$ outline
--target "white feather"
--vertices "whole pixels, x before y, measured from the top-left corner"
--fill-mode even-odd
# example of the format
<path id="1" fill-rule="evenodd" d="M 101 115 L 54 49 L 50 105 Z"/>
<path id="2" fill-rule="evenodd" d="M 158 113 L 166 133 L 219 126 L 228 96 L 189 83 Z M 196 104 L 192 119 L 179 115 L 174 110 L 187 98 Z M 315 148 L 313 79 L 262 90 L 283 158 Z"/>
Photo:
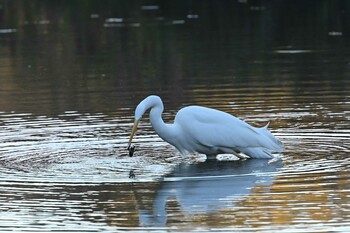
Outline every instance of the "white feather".
<path id="1" fill-rule="evenodd" d="M 150 114 L 150 119 L 153 127 L 158 135 L 164 140 L 176 147 L 181 153 L 190 152 L 196 152 L 205 154 L 211 158 L 218 154 L 225 154 L 230 153 L 234 154 L 243 153 L 252 158 L 273 158 L 272 152 L 283 152 L 283 144 L 276 138 L 272 134 L 267 128 L 268 124 L 261 128 L 254 127 L 230 114 L 214 109 L 198 106 L 189 106 L 181 109 L 176 116 L 173 124 L 165 124 L 161 117 L 164 108 L 161 99 L 157 96 L 149 96 L 138 105 L 135 112 L 135 117 L 138 122 L 146 110 L 151 109 Z"/>

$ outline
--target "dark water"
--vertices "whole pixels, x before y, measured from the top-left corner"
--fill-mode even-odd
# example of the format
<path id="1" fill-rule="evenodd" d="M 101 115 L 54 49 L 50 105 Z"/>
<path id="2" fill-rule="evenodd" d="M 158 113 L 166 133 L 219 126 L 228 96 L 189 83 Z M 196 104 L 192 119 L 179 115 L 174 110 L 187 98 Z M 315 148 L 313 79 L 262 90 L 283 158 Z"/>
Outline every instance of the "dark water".
<path id="1" fill-rule="evenodd" d="M 0 231 L 75 231 L 82 232 L 150 231 L 163 232 L 174 231 L 253 232 L 350 232 L 350 156 L 350 59 L 349 22 L 350 6 L 348 1 L 241 1 L 102 1 L 0 1 Z M 269 120 L 271 130 L 285 145 L 285 152 L 278 161 L 258 160 L 239 161 L 220 157 L 220 161 L 205 161 L 202 155 L 181 156 L 155 134 L 145 116 L 135 138 L 137 149 L 133 158 L 128 157 L 126 148 L 133 121 L 134 107 L 150 93 L 162 96 L 165 106 L 164 120 L 171 121 L 179 108 L 192 104 L 207 106 L 227 111 L 256 126 L 263 126 Z"/>

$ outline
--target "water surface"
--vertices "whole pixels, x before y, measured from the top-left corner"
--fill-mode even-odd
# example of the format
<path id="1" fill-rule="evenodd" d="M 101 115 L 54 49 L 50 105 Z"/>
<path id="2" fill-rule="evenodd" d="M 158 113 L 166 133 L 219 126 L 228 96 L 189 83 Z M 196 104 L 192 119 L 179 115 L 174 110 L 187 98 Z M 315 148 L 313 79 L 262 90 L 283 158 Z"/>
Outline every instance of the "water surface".
<path id="1" fill-rule="evenodd" d="M 172 231 L 255 232 L 348 232 L 350 228 L 350 189 L 349 179 L 350 157 L 350 100 L 349 31 L 345 23 L 349 17 L 349 4 L 345 1 L 319 1 L 320 4 L 270 1 L 223 1 L 219 3 L 208 1 L 149 2 L 129 1 L 98 1 L 59 3 L 48 1 L 1 1 L 0 42 L 0 208 L 0 231 L 82 231 L 87 232 L 146 231 L 167 232 Z M 147 115 L 142 121 L 135 137 L 136 151 L 134 157 L 129 157 L 126 148 L 133 121 L 134 107 L 149 94 L 159 94 L 165 103 L 164 121 L 170 122 L 181 107 L 194 104 L 216 108 L 230 113 L 256 126 L 262 126 L 270 122 L 269 128 L 285 144 L 285 152 L 276 160 L 238 160 L 221 156 L 218 161 L 206 161 L 203 155 L 180 156 L 173 147 L 163 141 L 154 133 Z"/>

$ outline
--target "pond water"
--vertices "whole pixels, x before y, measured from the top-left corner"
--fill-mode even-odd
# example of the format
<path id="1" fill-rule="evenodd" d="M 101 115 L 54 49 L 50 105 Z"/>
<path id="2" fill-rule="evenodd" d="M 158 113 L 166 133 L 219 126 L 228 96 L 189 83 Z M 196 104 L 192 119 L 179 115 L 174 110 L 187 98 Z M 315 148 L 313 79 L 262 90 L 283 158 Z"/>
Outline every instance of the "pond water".
<path id="1" fill-rule="evenodd" d="M 321 1 L 307 3 L 291 1 L 238 1 L 103 1 L 71 1 L 67 2 L 45 1 L 0 1 L 0 231 L 46 231 L 111 232 L 122 231 L 145 232 L 238 232 L 350 232 L 350 226 L 350 52 L 349 29 L 345 22 L 349 22 L 350 6 L 347 1 Z M 216 108 L 232 114 L 256 126 L 262 126 L 270 122 L 269 129 L 285 144 L 285 152 L 276 160 L 240 160 L 219 156 L 219 161 L 205 161 L 205 156 L 197 154 L 182 156 L 154 133 L 147 115 L 142 121 L 135 137 L 135 157 L 129 157 L 126 149 L 133 122 L 134 110 L 139 101 L 152 93 L 162 97 L 165 106 L 164 119 L 170 123 L 179 109 L 192 104 Z"/>

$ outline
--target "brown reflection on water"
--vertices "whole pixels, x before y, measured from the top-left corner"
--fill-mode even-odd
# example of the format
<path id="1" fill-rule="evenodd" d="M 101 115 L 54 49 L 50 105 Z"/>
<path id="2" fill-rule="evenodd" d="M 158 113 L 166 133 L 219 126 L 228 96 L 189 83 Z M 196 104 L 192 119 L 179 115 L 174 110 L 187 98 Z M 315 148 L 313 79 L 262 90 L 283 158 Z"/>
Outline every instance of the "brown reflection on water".
<path id="1" fill-rule="evenodd" d="M 256 228 L 270 230 L 323 226 L 325 231 L 344 226 L 350 228 L 349 191 L 349 110 L 349 28 L 345 22 L 349 22 L 349 4 L 345 1 L 322 1 L 311 3 L 288 1 L 214 1 L 146 1 L 159 9 L 145 12 L 142 1 L 4 1 L 0 2 L 0 189 L 0 228 L 4 226 L 11 230 L 74 230 L 103 231 L 108 229 L 137 230 L 181 230 L 185 231 L 230 229 L 252 231 Z M 158 94 L 163 98 L 165 106 L 164 119 L 170 123 L 180 107 L 195 104 L 224 110 L 256 126 L 263 126 L 270 120 L 270 130 L 285 143 L 286 152 L 282 156 L 284 167 L 269 176 L 271 183 L 261 186 L 259 178 L 235 193 L 229 194 L 204 201 L 215 207 L 210 212 L 202 206 L 188 210 L 177 192 L 182 188 L 176 186 L 180 181 L 152 180 L 166 176 L 180 162 L 173 149 L 156 136 L 146 115 L 135 138 L 139 149 L 133 158 L 125 157 L 125 148 L 133 120 L 134 109 L 140 100 L 150 94 Z M 200 182 L 214 181 L 216 169 Z M 198 185 L 197 180 L 189 180 L 186 191 Z M 136 179 L 128 179 L 128 171 L 135 169 Z M 156 206 L 162 193 L 167 200 Z M 190 164 L 197 162 L 184 158 Z M 163 190 L 170 191 L 170 195 L 165 195 Z M 111 18 L 119 22 L 108 23 Z M 244 167 L 235 166 L 229 171 Z M 198 193 L 192 199 L 199 200 Z"/>
<path id="2" fill-rule="evenodd" d="M 252 189 L 252 193 L 241 200 L 213 213 L 185 213 L 176 197 L 167 199 L 165 207 L 167 212 L 166 226 L 184 230 L 196 227 L 214 228 L 227 227 L 244 228 L 251 227 L 256 228 L 277 225 L 295 224 L 302 223 L 306 224 L 321 223 L 334 223 L 346 221 L 350 219 L 348 214 L 349 208 L 350 194 L 347 190 L 349 175 L 346 171 L 335 173 L 314 173 L 310 175 L 299 175 L 294 178 L 287 178 L 278 176 L 271 186 L 257 186 Z M 160 183 L 129 183 L 125 184 L 109 185 L 92 187 L 70 190 L 72 197 L 75 192 L 88 192 L 92 194 L 86 198 L 94 200 L 95 204 L 91 206 L 91 213 L 84 214 L 86 219 L 90 221 L 100 221 L 98 216 L 104 216 L 103 222 L 119 227 L 136 227 L 143 226 L 141 215 L 147 213 L 156 218 L 154 200 L 160 187 Z M 100 213 L 95 218 L 93 213 Z"/>
<path id="3" fill-rule="evenodd" d="M 153 212 L 153 201 L 156 195 L 156 191 L 159 187 L 159 183 L 130 183 L 128 184 L 120 184 L 109 186 L 102 187 L 98 187 L 98 200 L 95 205 L 92 209 L 92 213 L 96 212 L 100 213 L 103 212 L 103 215 L 99 214 L 104 220 L 108 225 L 120 227 L 135 227 L 142 226 L 140 219 L 140 212 L 143 211 L 151 213 Z M 87 220 L 93 220 L 93 217 L 89 218 L 88 216 Z"/>
<path id="4" fill-rule="evenodd" d="M 336 184 L 318 183 L 320 177 L 326 174 L 315 174 L 307 179 L 314 179 L 316 183 L 312 185 L 304 180 L 300 185 L 296 185 L 294 180 L 289 180 L 287 185 L 281 185 L 277 177 L 276 181 L 269 187 L 264 187 L 258 186 L 253 188 L 253 193 L 242 200 L 214 213 L 196 214 L 169 214 L 167 226 L 178 227 L 186 229 L 187 221 L 198 227 L 213 228 L 230 227 L 236 229 L 245 228 L 264 229 L 276 229 L 280 226 L 304 224 L 304 229 L 307 225 L 320 224 L 324 224 L 325 229 L 327 229 L 327 224 L 336 224 L 350 220 L 348 204 L 350 200 L 346 180 L 350 177 L 345 171 L 335 177 L 342 177 Z M 175 212 L 182 212 L 174 207 L 179 206 L 174 199 L 170 201 L 168 208 L 169 211 L 175 210 Z M 187 219 L 180 223 L 179 219 Z"/>

